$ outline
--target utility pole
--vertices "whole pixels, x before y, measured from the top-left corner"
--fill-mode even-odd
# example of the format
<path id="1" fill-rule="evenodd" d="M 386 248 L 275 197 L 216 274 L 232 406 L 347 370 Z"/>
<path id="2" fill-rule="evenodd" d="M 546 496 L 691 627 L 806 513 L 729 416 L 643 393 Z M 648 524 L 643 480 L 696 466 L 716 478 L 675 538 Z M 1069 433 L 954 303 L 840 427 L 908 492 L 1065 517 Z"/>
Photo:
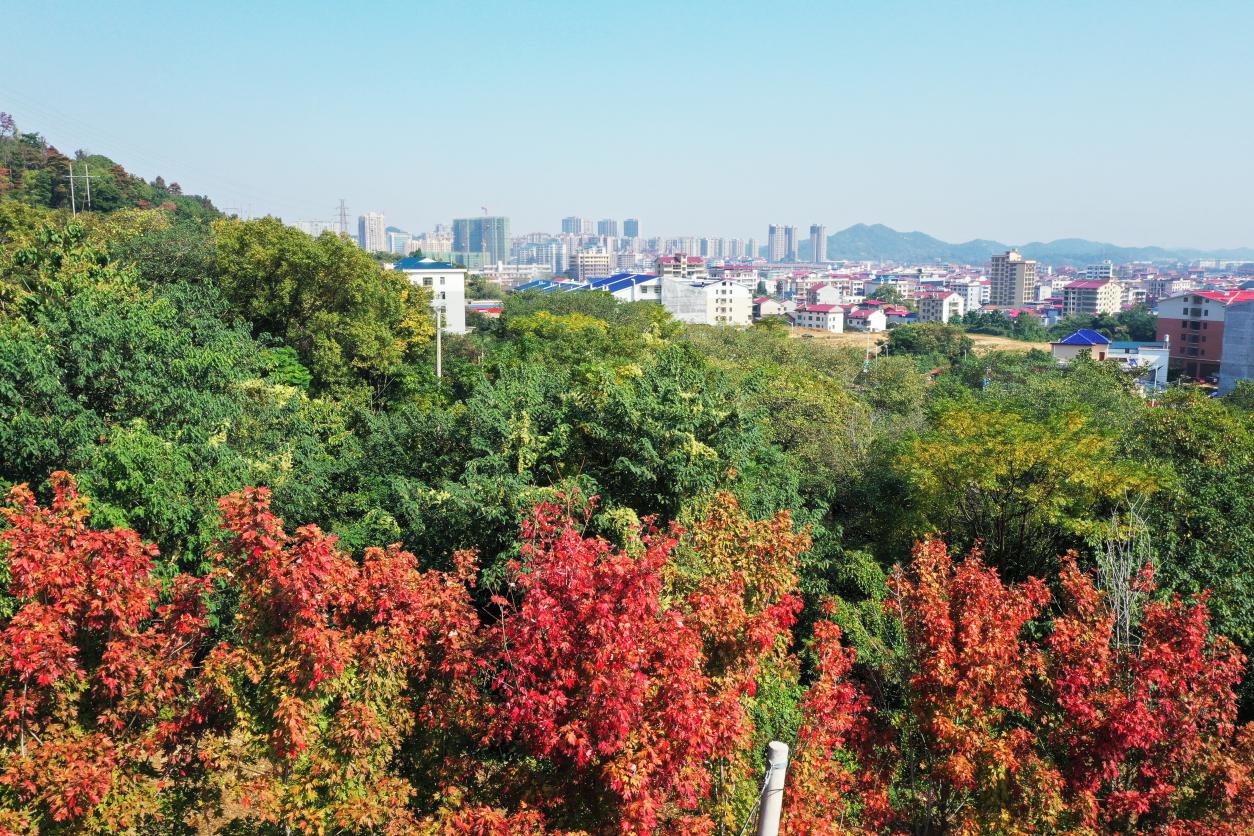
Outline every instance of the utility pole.
<path id="1" fill-rule="evenodd" d="M 70 186 L 72 206 L 72 214 L 77 215 L 76 203 L 73 168 L 73 164 L 72 161 L 69 165 L 69 173 L 66 178 L 69 182 Z"/>
<path id="2" fill-rule="evenodd" d="M 82 175 L 86 182 L 86 210 L 91 211 L 91 196 L 90 181 L 91 177 L 88 165 L 85 161 L 83 164 L 84 171 L 84 175 Z"/>
<path id="3" fill-rule="evenodd" d="M 789 754 L 789 747 L 784 742 L 772 741 L 767 746 L 767 760 L 768 772 L 760 801 L 760 808 L 756 836 L 778 836 Z"/>
<path id="4" fill-rule="evenodd" d="M 436 300 L 434 305 L 436 312 L 436 373 L 437 379 L 442 378 L 442 338 L 443 316 L 443 300 Z"/>

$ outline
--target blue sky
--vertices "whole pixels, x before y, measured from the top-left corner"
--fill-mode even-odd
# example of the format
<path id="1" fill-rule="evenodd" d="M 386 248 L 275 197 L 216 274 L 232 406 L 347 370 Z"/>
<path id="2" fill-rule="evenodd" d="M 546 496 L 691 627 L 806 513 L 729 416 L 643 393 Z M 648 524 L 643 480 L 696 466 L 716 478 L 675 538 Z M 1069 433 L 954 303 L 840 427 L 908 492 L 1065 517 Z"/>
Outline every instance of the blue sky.
<path id="1" fill-rule="evenodd" d="M 296 219 L 330 219 L 341 196 L 353 212 L 384 211 L 390 223 L 416 230 L 487 208 L 511 217 L 514 233 L 557 229 L 561 216 L 640 217 L 644 234 L 764 236 L 767 223 L 882 223 L 958 241 L 981 236 L 1011 242 L 1078 236 L 1129 244 L 1254 246 L 1254 62 L 1249 58 L 1254 2 L 1106 1 L 899 2 L 881 0 L 586 3 L 564 2 L 111 2 L 62 1 L 54 4 L 14 3 L 3 11 L 0 106 L 62 148 L 106 153 L 148 178 L 160 174 L 225 205 Z"/>

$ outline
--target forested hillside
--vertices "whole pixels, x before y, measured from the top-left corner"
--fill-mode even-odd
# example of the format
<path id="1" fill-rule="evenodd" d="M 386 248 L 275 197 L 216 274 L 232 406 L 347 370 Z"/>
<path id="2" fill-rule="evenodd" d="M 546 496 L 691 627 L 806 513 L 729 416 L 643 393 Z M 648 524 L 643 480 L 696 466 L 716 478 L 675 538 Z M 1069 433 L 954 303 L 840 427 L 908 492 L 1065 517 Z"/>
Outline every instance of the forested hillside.
<path id="1" fill-rule="evenodd" d="M 595 293 L 509 297 L 502 317 L 444 341 L 444 378 L 436 379 L 428 295 L 334 234 L 315 239 L 272 220 L 219 218 L 207 201 L 112 171 L 113 198 L 98 198 L 93 158 L 93 210 L 70 217 L 61 185 L 65 158 L 9 126 L 0 152 L 0 479 L 9 492 L 0 600 L 0 832 L 40 833 L 721 833 L 738 833 L 756 800 L 767 739 L 797 746 L 784 812 L 789 833 L 1236 832 L 1254 818 L 1248 653 L 1254 640 L 1254 402 L 1246 389 L 1223 401 L 1183 387 L 1150 405 L 1116 366 L 1082 360 L 1062 369 L 1040 352 L 972 354 L 956 328 L 910 325 L 886 358 L 795 339 L 771 322 L 747 330 L 683 327 L 658 306 Z"/>
<path id="2" fill-rule="evenodd" d="M 159 207 L 171 210 L 181 217 L 208 218 L 218 214 L 210 200 L 204 196 L 184 195 L 178 182 L 167 183 L 158 175 L 151 183 L 127 172 L 121 165 L 102 155 L 78 152 L 71 158 L 48 144 L 39 133 L 22 131 L 10 114 L 0 112 L 0 200 L 11 200 L 35 207 L 90 210 L 104 212 L 127 208 L 146 208 Z"/>

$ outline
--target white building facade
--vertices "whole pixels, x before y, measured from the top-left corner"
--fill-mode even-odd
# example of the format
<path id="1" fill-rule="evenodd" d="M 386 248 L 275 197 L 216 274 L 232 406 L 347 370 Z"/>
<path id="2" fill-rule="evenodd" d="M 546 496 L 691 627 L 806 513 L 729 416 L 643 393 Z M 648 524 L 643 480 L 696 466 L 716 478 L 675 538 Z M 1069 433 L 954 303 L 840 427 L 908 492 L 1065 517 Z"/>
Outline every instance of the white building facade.
<path id="1" fill-rule="evenodd" d="M 431 292 L 433 308 L 442 310 L 443 329 L 445 333 L 456 334 L 466 333 L 465 310 L 466 306 L 465 287 L 466 270 L 446 262 L 440 262 L 427 258 L 410 257 L 396 262 L 393 268 L 404 272 L 412 283 L 426 288 Z"/>
<path id="2" fill-rule="evenodd" d="M 752 295 L 749 289 L 733 281 L 727 280 L 688 280 L 662 277 L 660 298 L 663 305 L 677 320 L 693 324 L 750 326 L 752 319 Z"/>

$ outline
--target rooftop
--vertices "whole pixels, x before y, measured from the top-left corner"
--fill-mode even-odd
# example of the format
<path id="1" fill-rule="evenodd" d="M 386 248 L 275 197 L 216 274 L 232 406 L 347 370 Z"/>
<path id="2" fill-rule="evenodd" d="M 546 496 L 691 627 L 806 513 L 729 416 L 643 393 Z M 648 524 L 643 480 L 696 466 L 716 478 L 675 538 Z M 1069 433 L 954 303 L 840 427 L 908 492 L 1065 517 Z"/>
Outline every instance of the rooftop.
<path id="1" fill-rule="evenodd" d="M 465 270 L 455 265 L 447 262 L 437 261 L 426 257 L 420 258 L 411 256 L 395 262 L 394 269 L 405 271 L 412 271 L 431 270 L 435 271 L 458 270 Z"/>
<path id="2" fill-rule="evenodd" d="M 1209 300 L 1216 301 L 1224 305 L 1254 301 L 1254 290 L 1229 289 L 1225 290 L 1202 290 L 1192 289 L 1173 294 L 1169 299 L 1180 299 L 1193 296 L 1199 296 Z M 1168 301 L 1164 299 L 1159 301 Z"/>
<path id="3" fill-rule="evenodd" d="M 1055 344 L 1075 346 L 1086 346 L 1109 345 L 1111 342 L 1107 337 L 1091 329 L 1080 329 L 1056 342 Z"/>

